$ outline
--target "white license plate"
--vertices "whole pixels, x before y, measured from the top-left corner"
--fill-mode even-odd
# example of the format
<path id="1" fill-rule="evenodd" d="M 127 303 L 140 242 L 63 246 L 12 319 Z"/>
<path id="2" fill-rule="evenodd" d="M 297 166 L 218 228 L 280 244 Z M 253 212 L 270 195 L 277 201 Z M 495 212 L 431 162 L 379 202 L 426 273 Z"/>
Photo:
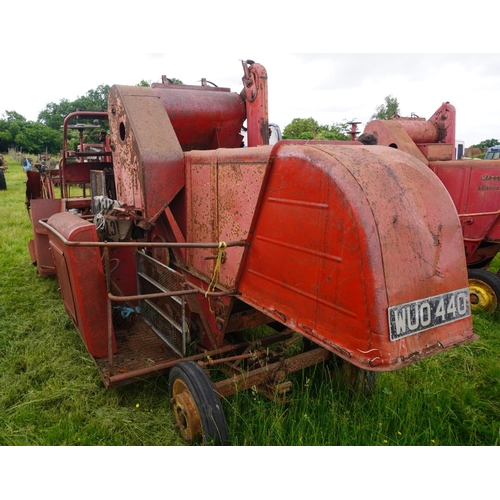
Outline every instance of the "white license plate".
<path id="1" fill-rule="evenodd" d="M 394 341 L 438 326 L 456 321 L 470 316 L 470 299 L 469 288 L 466 288 L 395 306 L 389 307 L 388 313 L 389 317 L 390 340 Z"/>

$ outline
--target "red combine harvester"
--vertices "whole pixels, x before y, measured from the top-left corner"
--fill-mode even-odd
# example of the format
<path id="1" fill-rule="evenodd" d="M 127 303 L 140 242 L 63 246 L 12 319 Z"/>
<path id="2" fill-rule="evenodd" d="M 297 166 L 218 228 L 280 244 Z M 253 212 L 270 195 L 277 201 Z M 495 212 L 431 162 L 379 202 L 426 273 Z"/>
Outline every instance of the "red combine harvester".
<path id="1" fill-rule="evenodd" d="M 417 117 L 404 118 L 397 116 L 389 120 L 374 120 L 366 125 L 364 132 L 377 135 L 379 145 L 388 146 L 406 152 L 427 165 L 438 176 L 449 192 L 459 215 L 462 228 L 469 279 L 471 307 L 473 311 L 480 309 L 492 314 L 498 309 L 500 301 L 500 276 L 487 270 L 492 261 L 500 251 L 500 163 L 494 160 L 484 160 L 480 161 L 467 159 L 455 160 L 455 135 L 456 109 L 449 103 L 444 103 L 428 120 Z"/>
<path id="2" fill-rule="evenodd" d="M 40 197 L 41 188 L 27 192 L 35 236 L 29 247 L 40 274 L 57 274 L 64 304 L 108 388 L 168 372 L 172 407 L 182 435 L 188 441 L 227 443 L 227 427 L 220 399 L 253 386 L 270 398 L 285 397 L 291 385 L 286 375 L 315 364 L 332 360 L 351 384 L 369 388 L 377 372 L 395 370 L 476 338 L 472 326 L 467 275 L 460 221 L 446 189 L 424 162 L 393 148 L 365 146 L 359 142 L 284 141 L 268 146 L 267 75 L 263 66 L 246 60 L 241 94 L 220 87 L 171 85 L 167 80 L 150 88 L 115 85 L 110 90 L 108 112 L 75 112 L 64 123 L 64 154 L 57 177 L 61 194 L 59 198 Z M 109 119 L 110 145 L 96 161 L 94 153 L 67 150 L 67 129 L 84 127 L 84 121 Z M 228 377 L 213 383 L 206 373 L 216 368 Z M 248 147 L 243 147 L 240 133 L 246 119 Z M 69 186 L 82 185 L 84 193 L 70 197 Z M 248 331 L 260 333 L 252 339 Z"/>

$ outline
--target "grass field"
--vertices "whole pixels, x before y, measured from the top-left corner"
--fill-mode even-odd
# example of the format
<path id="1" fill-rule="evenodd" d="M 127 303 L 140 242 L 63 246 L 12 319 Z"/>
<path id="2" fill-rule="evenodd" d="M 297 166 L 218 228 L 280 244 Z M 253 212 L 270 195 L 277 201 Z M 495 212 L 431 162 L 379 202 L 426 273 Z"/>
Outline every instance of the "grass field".
<path id="1" fill-rule="evenodd" d="M 19 164 L 7 158 L 9 165 L 6 176 L 8 190 L 0 192 L 0 406 L 0 446 L 96 446 L 179 446 L 184 444 L 176 432 L 169 406 L 167 380 L 160 378 L 110 390 L 105 389 L 94 365 L 60 300 L 56 277 L 39 277 L 30 262 L 27 243 L 31 236 L 31 228 L 24 202 L 25 175 Z M 495 446 L 500 442 L 500 324 L 498 315 L 491 317 L 476 314 L 473 324 L 479 340 L 433 357 L 396 372 L 380 374 L 374 394 L 369 399 L 335 386 L 326 370 L 319 366 L 294 375 L 291 402 L 281 405 L 267 400 L 250 390 L 223 400 L 232 445 L 261 446 Z"/>

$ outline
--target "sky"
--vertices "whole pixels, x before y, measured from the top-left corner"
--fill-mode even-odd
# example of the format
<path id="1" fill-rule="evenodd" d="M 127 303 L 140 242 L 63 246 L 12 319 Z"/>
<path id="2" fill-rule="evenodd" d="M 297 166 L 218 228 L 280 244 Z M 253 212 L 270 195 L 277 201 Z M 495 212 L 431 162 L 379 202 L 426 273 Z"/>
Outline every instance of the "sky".
<path id="1" fill-rule="evenodd" d="M 226 50 L 216 55 L 173 50 L 158 53 L 131 51 L 113 54 L 113 57 L 88 57 L 87 67 L 81 72 L 74 59 L 64 64 L 62 71 L 45 71 L 46 61 L 37 50 L 24 51 L 10 56 L 10 65 L 22 60 L 22 66 L 31 69 L 25 75 L 21 70 L 15 78 L 1 78 L 0 83 L 0 116 L 6 111 L 16 111 L 29 120 L 35 120 L 49 102 L 59 103 L 63 99 L 73 100 L 102 84 L 134 85 L 142 81 L 159 82 L 162 75 L 180 79 L 186 84 L 199 84 L 202 78 L 238 93 L 242 88 L 241 78 L 243 74 L 241 60 L 251 59 L 264 65 L 268 74 L 269 102 L 269 119 L 283 128 L 295 118 L 314 118 L 321 126 L 353 120 L 361 122 L 359 128 L 360 132 L 389 94 L 399 100 L 401 116 L 409 116 L 413 113 L 428 120 L 443 102 L 450 102 L 457 110 L 456 139 L 464 141 L 466 147 L 491 138 L 500 139 L 500 100 L 497 95 L 500 84 L 500 54 L 468 53 L 464 54 L 412 53 L 283 53 L 256 47 L 256 49 Z"/>
<path id="2" fill-rule="evenodd" d="M 85 0 L 84 4 L 54 0 L 18 0 L 3 4 L 0 14 L 0 117 L 8 110 L 18 112 L 29 120 L 35 120 L 47 104 L 65 99 L 73 100 L 102 84 L 135 85 L 142 80 L 157 82 L 164 75 L 182 80 L 186 84 L 197 84 L 203 78 L 238 93 L 242 88 L 241 60 L 252 59 L 267 68 L 269 93 L 269 119 L 283 128 L 295 118 L 314 118 L 321 126 L 353 120 L 360 121 L 360 132 L 389 94 L 399 100 L 401 116 L 417 115 L 427 119 L 446 101 L 457 109 L 456 139 L 464 141 L 466 147 L 490 138 L 500 139 L 500 53 L 496 31 L 486 28 L 488 1 L 476 0 L 473 14 L 469 14 L 454 1 L 419 0 L 418 5 L 392 0 L 344 2 L 317 0 L 313 3 L 255 0 L 245 5 L 230 0 L 177 2 L 120 2 L 116 0 Z"/>

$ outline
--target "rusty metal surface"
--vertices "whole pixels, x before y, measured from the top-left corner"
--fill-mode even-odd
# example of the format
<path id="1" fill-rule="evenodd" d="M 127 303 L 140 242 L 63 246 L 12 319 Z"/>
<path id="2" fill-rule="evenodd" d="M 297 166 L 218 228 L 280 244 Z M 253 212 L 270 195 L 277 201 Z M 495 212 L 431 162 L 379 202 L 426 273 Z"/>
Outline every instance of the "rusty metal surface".
<path id="1" fill-rule="evenodd" d="M 456 108 L 448 102 L 444 102 L 435 112 L 428 121 L 431 123 L 435 124 L 439 132 L 437 141 L 443 143 L 452 144 L 455 148 L 456 130 Z"/>
<path id="2" fill-rule="evenodd" d="M 376 146 L 331 146 L 312 142 L 304 145 L 279 143 L 272 152 L 273 162 L 261 206 L 257 208 L 250 246 L 238 287 L 241 299 L 358 366 L 378 370 L 395 369 L 411 362 L 412 356 L 423 356 L 429 347 L 464 342 L 473 339 L 472 322 L 469 318 L 391 343 L 388 334 L 387 307 L 467 287 L 467 277 L 460 224 L 452 203 L 442 184 L 424 164 L 397 150 Z"/>
<path id="3" fill-rule="evenodd" d="M 112 86 L 109 99 L 109 116 L 117 199 L 137 214 L 138 241 L 115 246 L 96 240 L 94 226 L 69 214 L 55 214 L 47 224 L 58 229 L 60 236 L 54 236 L 61 286 L 66 306 L 94 358 L 106 385 L 111 387 L 163 373 L 184 358 L 228 368 L 232 377 L 216 386 L 223 396 L 258 383 L 285 393 L 290 387 L 285 380 L 287 374 L 327 359 L 332 352 L 360 367 L 376 370 L 393 370 L 473 338 L 471 316 L 390 342 L 388 308 L 468 287 L 460 223 L 447 192 L 427 166 L 428 161 L 411 136 L 428 141 L 431 127 L 411 131 L 411 135 L 397 120 L 381 124 L 379 139 L 400 150 L 355 142 L 280 142 L 273 147 L 267 145 L 267 74 L 262 66 L 245 64 L 244 94 L 164 85 L 151 88 Z M 174 352 L 140 317 L 113 317 L 120 306 L 146 300 L 168 303 L 182 293 L 190 311 L 176 311 L 178 321 L 193 320 L 197 355 L 184 357 L 184 344 Z M 246 325 L 274 320 L 322 347 L 289 359 L 281 359 L 279 349 L 268 355 L 266 348 L 255 361 L 249 344 L 227 345 L 226 331 Z M 141 273 L 140 266 L 130 263 L 129 247 L 144 247 L 166 264 L 172 251 L 172 268 L 183 276 L 182 289 L 171 292 L 161 279 L 155 280 L 161 287 L 137 286 L 123 275 Z M 240 128 L 247 117 L 249 144 L 260 147 L 241 148 Z M 439 139 L 449 141 L 452 131 L 437 124 Z M 102 271 L 101 250 L 104 254 L 105 276 Z M 443 109 L 434 118 L 441 120 Z"/>
<path id="4" fill-rule="evenodd" d="M 471 160 L 457 160 L 455 161 L 441 161 L 431 162 L 429 166 L 444 184 L 453 200 L 461 220 L 467 263 L 483 262 L 488 263 L 500 250 L 500 168 L 498 161 L 492 160 L 475 161 Z M 487 246 L 483 248 L 483 243 L 487 243 Z"/>
<path id="5" fill-rule="evenodd" d="M 409 154 L 426 164 L 428 163 L 427 159 L 417 146 L 410 136 L 403 127 L 402 123 L 396 120 L 373 120 L 367 124 L 363 132 L 376 135 L 378 139 L 378 145 L 393 147 Z"/>
<path id="6" fill-rule="evenodd" d="M 435 144 L 417 144 L 418 148 L 422 152 L 429 162 L 434 161 L 443 161 L 452 160 L 455 148 L 453 144 L 437 143 Z"/>
<path id="7" fill-rule="evenodd" d="M 109 117 L 117 199 L 126 205 L 135 207 L 145 217 L 146 227 L 154 222 L 162 210 L 168 205 L 183 186 L 184 182 L 184 164 L 183 153 L 169 118 L 161 102 L 149 92 L 138 87 L 113 86 L 110 91 L 109 100 Z"/>
<path id="8" fill-rule="evenodd" d="M 117 350 L 113 357 L 114 377 L 110 378 L 108 358 L 93 358 L 107 387 L 113 387 L 133 382 L 137 380 L 151 378 L 165 372 L 169 367 L 156 370 L 154 366 L 172 363 L 179 360 L 179 356 L 174 352 L 143 322 L 139 316 L 130 317 L 130 321 L 123 320 L 122 324 L 115 328 Z"/>
<path id="9" fill-rule="evenodd" d="M 68 246 L 50 230 L 48 238 L 54 256 L 57 275 L 65 308 L 72 319 L 82 338 L 90 354 L 96 357 L 103 357 L 108 355 L 107 294 L 100 252 L 98 248 Z M 69 241 L 78 242 L 97 242 L 97 233 L 93 224 L 68 212 L 61 212 L 51 216 L 47 222 L 47 226 L 53 228 Z"/>
<path id="10" fill-rule="evenodd" d="M 464 237 L 472 239 L 483 238 L 494 240 L 500 240 L 500 224 L 498 223 L 500 206 L 500 166 L 498 161 L 492 160 L 475 161 L 471 160 L 457 160 L 446 162 L 432 162 L 429 166 L 445 185 L 455 204 L 458 212 L 464 219 L 463 223 Z"/>
<path id="11" fill-rule="evenodd" d="M 249 371 L 243 371 L 243 373 L 228 378 L 220 382 L 214 384 L 216 392 L 222 397 L 226 397 L 234 394 L 235 392 L 247 389 L 255 385 L 257 386 L 265 384 L 276 385 L 284 382 L 287 375 L 327 360 L 330 355 L 329 350 L 318 348 L 290 358 L 285 358 L 277 362 Z M 288 389 L 289 385 L 283 388 Z"/>
<path id="12" fill-rule="evenodd" d="M 41 275 L 52 275 L 56 272 L 54 262 L 49 247 L 49 242 L 47 229 L 39 221 L 45 219 L 56 213 L 61 211 L 62 204 L 61 199 L 41 199 L 32 199 L 30 203 L 30 214 L 33 231 L 33 243 L 31 247 L 33 253 L 32 257 L 37 266 L 38 273 Z"/>
<path id="13" fill-rule="evenodd" d="M 430 122 L 423 118 L 405 118 L 400 117 L 392 119 L 401 124 L 404 129 L 413 141 L 418 144 L 425 143 L 433 143 L 437 142 L 439 135 L 439 131 L 437 127 L 434 123 Z"/>
<path id="14" fill-rule="evenodd" d="M 269 131 L 268 102 L 267 71 L 262 65 L 254 63 L 250 65 L 246 62 L 242 61 L 244 72 L 244 76 L 242 79 L 246 100 L 245 100 L 247 124 L 247 143 L 249 147 L 265 145 L 269 145 Z"/>
<path id="15" fill-rule="evenodd" d="M 186 157 L 186 210 L 188 218 L 187 222 L 186 241 L 198 241 L 202 242 L 246 240 L 254 213 L 271 150 L 270 146 L 255 148 L 242 148 L 231 150 L 188 153 Z M 225 257 L 219 273 L 219 283 L 227 288 L 233 289 L 243 253 L 243 247 L 234 247 L 225 249 Z M 189 249 L 186 264 L 208 279 L 212 276 L 213 270 L 216 262 L 217 250 Z"/>
<path id="16" fill-rule="evenodd" d="M 206 89 L 195 90 L 179 88 L 173 89 L 152 89 L 151 91 L 161 102 L 169 117 L 183 151 L 216 149 L 221 148 L 239 148 L 242 142 L 241 130 L 245 119 L 245 107 L 243 101 L 237 92 L 229 92 L 213 91 Z"/>
<path id="17" fill-rule="evenodd" d="M 40 172 L 36 171 L 28 170 L 26 173 L 27 178 L 26 181 L 26 204 L 29 211 L 31 199 L 37 199 L 42 198 L 42 185 L 41 181 Z"/>

